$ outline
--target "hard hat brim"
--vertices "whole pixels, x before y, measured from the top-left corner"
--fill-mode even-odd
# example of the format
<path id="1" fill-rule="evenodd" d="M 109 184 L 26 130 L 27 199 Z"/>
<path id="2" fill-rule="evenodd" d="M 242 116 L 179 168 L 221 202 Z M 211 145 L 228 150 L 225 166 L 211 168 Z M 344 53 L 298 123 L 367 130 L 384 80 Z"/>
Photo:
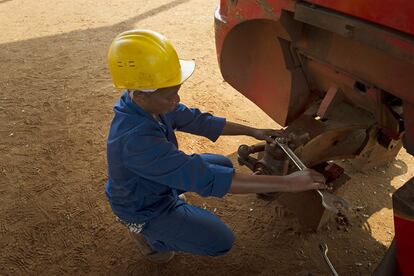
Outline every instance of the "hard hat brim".
<path id="1" fill-rule="evenodd" d="M 181 84 L 187 80 L 193 73 L 195 69 L 195 64 L 194 60 L 181 60 L 180 58 L 179 63 L 180 61 L 181 71 L 181 79 L 180 84 Z"/>
<path id="2" fill-rule="evenodd" d="M 193 73 L 195 69 L 195 64 L 194 60 L 181 60 L 180 58 L 179 63 L 180 61 L 181 73 L 181 77 L 180 81 L 175 85 L 180 85 L 186 81 Z M 163 87 L 158 87 L 160 88 L 148 89 L 138 89 L 137 87 L 137 90 L 139 90 L 142 92 L 146 92 L 151 93 L 156 91 L 161 88 L 165 88 Z"/>

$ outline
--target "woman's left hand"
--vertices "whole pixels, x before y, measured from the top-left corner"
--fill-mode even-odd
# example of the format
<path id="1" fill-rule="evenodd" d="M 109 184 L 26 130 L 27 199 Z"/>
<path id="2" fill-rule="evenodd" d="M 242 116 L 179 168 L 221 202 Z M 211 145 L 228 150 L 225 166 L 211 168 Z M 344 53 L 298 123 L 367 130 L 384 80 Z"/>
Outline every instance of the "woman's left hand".
<path id="1" fill-rule="evenodd" d="M 258 140 L 264 140 L 270 143 L 274 141 L 274 137 L 284 137 L 286 136 L 283 130 L 265 129 L 254 129 L 251 136 Z"/>

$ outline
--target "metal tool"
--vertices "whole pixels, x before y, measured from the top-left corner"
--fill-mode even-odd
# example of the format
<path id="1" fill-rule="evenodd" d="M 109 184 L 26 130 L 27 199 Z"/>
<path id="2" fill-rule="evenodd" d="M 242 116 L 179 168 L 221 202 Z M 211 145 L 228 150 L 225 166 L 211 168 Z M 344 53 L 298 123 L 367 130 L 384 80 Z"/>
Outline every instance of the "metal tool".
<path id="1" fill-rule="evenodd" d="M 320 249 L 323 255 L 324 259 L 328 265 L 330 269 L 333 276 L 339 276 L 337 272 L 330 261 L 327 254 L 328 252 L 328 247 L 326 243 L 321 243 L 319 246 Z"/>
<path id="2" fill-rule="evenodd" d="M 330 193 L 325 191 L 317 190 L 322 199 L 322 205 L 327 209 L 337 214 L 341 211 L 337 208 L 344 209 L 348 209 L 348 203 L 342 198 Z M 296 155 L 288 146 L 286 138 L 279 137 L 275 139 L 276 142 L 292 161 L 301 171 L 306 169 L 306 166 Z"/>

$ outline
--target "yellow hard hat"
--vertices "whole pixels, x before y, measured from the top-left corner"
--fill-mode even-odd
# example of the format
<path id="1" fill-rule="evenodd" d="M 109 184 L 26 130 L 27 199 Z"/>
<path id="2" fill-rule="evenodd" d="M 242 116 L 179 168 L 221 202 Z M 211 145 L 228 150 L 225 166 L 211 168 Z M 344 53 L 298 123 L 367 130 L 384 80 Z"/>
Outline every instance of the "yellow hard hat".
<path id="1" fill-rule="evenodd" d="M 124 32 L 118 35 L 113 41 L 109 49 L 108 58 L 109 67 L 112 77 L 113 83 L 116 88 L 141 90 L 150 92 L 160 88 L 175 86 L 181 84 L 190 77 L 194 70 L 196 64 L 191 60 L 180 60 L 174 48 L 169 40 L 162 35 L 156 32 L 148 30 L 137 29 Z"/>

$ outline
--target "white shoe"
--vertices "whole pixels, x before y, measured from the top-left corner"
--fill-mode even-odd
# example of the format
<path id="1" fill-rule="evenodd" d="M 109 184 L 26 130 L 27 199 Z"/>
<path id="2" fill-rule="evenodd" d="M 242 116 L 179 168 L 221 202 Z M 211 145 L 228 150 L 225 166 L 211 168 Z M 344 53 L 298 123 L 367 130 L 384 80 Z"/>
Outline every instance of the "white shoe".
<path id="1" fill-rule="evenodd" d="M 187 202 L 187 199 L 185 195 L 184 194 L 180 194 L 178 197 L 179 199 L 185 202 Z"/>

